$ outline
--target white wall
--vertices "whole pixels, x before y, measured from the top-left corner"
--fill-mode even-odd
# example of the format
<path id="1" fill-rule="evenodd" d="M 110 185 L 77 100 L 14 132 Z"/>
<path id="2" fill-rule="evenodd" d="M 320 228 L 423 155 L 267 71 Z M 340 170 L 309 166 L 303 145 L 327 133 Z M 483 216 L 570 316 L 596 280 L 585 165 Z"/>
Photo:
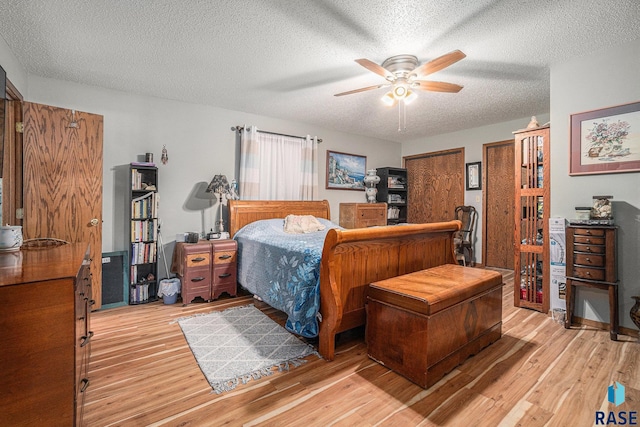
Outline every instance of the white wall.
<path id="1" fill-rule="evenodd" d="M 551 178 L 552 186 L 551 215 L 573 218 L 575 206 L 591 206 L 593 195 L 614 195 L 614 218 L 618 227 L 618 270 L 620 279 L 619 294 L 619 312 L 621 325 L 636 329 L 628 316 L 633 303 L 631 296 L 640 294 L 640 173 L 604 174 L 569 177 L 570 114 L 640 101 L 640 86 L 638 79 L 640 72 L 640 42 L 636 42 L 606 49 L 586 56 L 569 60 L 551 67 Z M 577 316 L 608 323 L 609 315 L 607 292 L 594 289 L 578 289 L 575 312 Z"/>
<path id="2" fill-rule="evenodd" d="M 319 147 L 319 174 L 320 198 L 330 200 L 333 221 L 338 222 L 340 202 L 367 201 L 363 192 L 325 189 L 326 149 L 358 154 L 367 156 L 367 167 L 371 168 L 399 164 L 401 148 L 397 143 L 337 132 L 309 125 L 212 107 L 131 94 L 112 90 L 33 76 L 29 76 L 29 90 L 25 97 L 29 101 L 104 115 L 103 212 L 103 252 L 125 249 L 122 231 L 116 226 L 123 215 L 119 209 L 116 213 L 117 198 L 126 198 L 127 194 L 117 194 L 114 184 L 117 166 L 126 165 L 147 152 L 152 152 L 159 170 L 160 216 L 162 223 L 162 233 L 169 261 L 176 234 L 187 231 L 201 232 L 212 228 L 218 213 L 217 201 L 198 200 L 193 197 L 195 191 L 210 181 L 215 174 L 222 173 L 230 179 L 234 176 L 236 159 L 235 146 L 235 133 L 229 129 L 235 125 L 255 125 L 260 129 L 296 135 L 316 135 L 324 140 Z M 167 165 L 162 165 L 160 159 L 163 146 L 167 147 L 169 160 Z"/>
<path id="3" fill-rule="evenodd" d="M 531 120 L 531 115 L 524 118 L 460 131 L 412 141 L 403 143 L 402 150 L 402 156 L 406 156 L 458 148 L 464 148 L 465 154 L 465 163 L 482 161 L 482 150 L 483 144 L 513 139 L 513 131 L 524 128 Z M 482 191 L 475 190 L 471 191 L 465 191 L 464 204 L 474 206 L 478 212 L 478 222 L 476 228 L 474 252 L 476 262 L 482 263 L 482 216 L 483 212 L 482 205 Z M 532 112 L 532 117 L 534 114 L 541 125 L 549 120 L 549 113 Z"/>
<path id="4" fill-rule="evenodd" d="M 27 73 L 23 66 L 20 63 L 8 46 L 2 37 L 0 37 L 0 64 L 7 74 L 7 77 L 11 82 L 20 92 L 24 96 L 28 88 L 27 81 Z"/>

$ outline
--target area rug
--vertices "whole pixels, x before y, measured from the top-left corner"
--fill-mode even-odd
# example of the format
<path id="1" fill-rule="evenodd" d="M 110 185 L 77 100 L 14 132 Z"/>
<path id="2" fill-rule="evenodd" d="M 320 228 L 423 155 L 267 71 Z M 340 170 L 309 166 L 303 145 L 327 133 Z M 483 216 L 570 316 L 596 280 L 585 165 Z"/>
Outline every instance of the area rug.
<path id="1" fill-rule="evenodd" d="M 311 345 L 303 342 L 252 305 L 248 305 L 202 315 L 197 315 L 177 320 L 194 355 L 202 371 L 215 392 L 220 393 L 234 389 L 240 383 L 246 384 L 249 380 L 271 375 L 276 370 L 283 371 L 306 362 L 303 358 L 312 354 L 319 355 Z"/>

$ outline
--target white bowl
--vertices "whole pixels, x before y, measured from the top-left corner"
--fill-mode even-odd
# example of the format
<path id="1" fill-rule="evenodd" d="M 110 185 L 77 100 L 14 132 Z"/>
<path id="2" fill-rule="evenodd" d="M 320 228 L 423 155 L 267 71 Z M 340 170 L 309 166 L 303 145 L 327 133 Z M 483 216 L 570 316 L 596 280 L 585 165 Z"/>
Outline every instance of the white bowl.
<path id="1" fill-rule="evenodd" d="M 23 242 L 22 231 L 22 226 L 13 226 L 8 225 L 4 226 L 0 226 L 0 251 L 5 251 L 18 250 L 21 246 Z"/>

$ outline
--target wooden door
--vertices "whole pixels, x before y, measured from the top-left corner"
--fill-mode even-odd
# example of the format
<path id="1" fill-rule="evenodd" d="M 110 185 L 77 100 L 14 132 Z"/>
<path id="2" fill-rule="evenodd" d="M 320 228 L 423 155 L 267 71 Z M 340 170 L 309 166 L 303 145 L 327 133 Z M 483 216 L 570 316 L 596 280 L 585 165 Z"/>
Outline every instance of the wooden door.
<path id="1" fill-rule="evenodd" d="M 482 258 L 486 266 L 510 269 L 514 269 L 513 254 L 514 196 L 513 191 L 514 185 L 514 140 L 509 140 L 483 145 L 483 152 L 485 171 L 483 175 L 485 183 L 483 213 L 483 241 Z"/>
<path id="2" fill-rule="evenodd" d="M 23 144 L 24 154 L 24 211 L 23 230 L 24 238 L 52 237 L 72 242 L 85 242 L 89 244 L 91 253 L 92 297 L 95 301 L 94 310 L 101 306 L 102 197 L 103 116 L 38 104 L 25 102 L 23 114 L 24 126 Z"/>
<path id="3" fill-rule="evenodd" d="M 405 167 L 407 171 L 408 193 L 408 223 L 422 223 L 453 220 L 455 216 L 455 207 L 464 204 L 464 148 L 456 149 L 410 156 L 404 158 Z"/>

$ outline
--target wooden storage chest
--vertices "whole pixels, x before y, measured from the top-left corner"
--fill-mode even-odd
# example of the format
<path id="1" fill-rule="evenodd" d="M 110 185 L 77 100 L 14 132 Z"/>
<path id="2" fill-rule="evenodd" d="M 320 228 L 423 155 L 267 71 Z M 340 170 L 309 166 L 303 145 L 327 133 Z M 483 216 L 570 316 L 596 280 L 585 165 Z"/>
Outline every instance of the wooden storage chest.
<path id="1" fill-rule="evenodd" d="M 502 275 L 498 272 L 450 264 L 436 267 L 376 282 L 370 284 L 368 289 L 366 335 L 369 357 L 386 366 L 424 388 L 431 386 L 468 357 L 500 338 L 501 334 L 502 299 Z"/>

